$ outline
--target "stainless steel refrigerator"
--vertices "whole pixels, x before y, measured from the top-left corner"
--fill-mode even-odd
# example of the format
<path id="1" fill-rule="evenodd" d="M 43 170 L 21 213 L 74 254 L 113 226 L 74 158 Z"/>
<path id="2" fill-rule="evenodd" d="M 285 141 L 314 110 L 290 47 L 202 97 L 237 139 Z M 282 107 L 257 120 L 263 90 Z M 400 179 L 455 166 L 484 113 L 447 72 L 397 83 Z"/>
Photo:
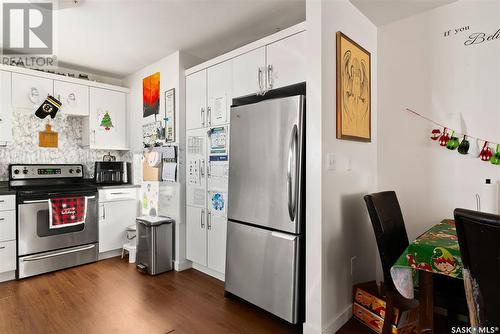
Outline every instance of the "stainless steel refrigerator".
<path id="1" fill-rule="evenodd" d="M 231 156 L 229 167 L 228 219 L 225 287 L 226 291 L 262 308 L 291 323 L 298 323 L 301 301 L 301 279 L 304 237 L 302 188 L 304 165 L 304 95 L 262 101 L 255 103 L 231 108 L 231 125 L 232 129 L 230 138 Z"/>

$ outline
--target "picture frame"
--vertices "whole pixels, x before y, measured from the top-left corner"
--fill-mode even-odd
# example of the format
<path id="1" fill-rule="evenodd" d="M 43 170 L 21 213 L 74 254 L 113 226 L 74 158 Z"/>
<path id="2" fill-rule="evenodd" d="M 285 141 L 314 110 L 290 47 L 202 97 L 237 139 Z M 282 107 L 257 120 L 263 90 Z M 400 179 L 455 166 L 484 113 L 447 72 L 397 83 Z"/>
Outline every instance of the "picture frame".
<path id="1" fill-rule="evenodd" d="M 165 97 L 165 113 L 163 121 L 164 121 L 165 140 L 168 144 L 176 141 L 176 135 L 175 126 L 176 128 L 175 119 L 175 88 L 171 88 L 173 89 L 168 90 L 164 93 Z"/>
<path id="2" fill-rule="evenodd" d="M 371 54 L 357 43 L 341 32 L 339 30 L 336 34 L 336 128 L 336 137 L 340 139 L 367 142 L 371 142 Z"/>

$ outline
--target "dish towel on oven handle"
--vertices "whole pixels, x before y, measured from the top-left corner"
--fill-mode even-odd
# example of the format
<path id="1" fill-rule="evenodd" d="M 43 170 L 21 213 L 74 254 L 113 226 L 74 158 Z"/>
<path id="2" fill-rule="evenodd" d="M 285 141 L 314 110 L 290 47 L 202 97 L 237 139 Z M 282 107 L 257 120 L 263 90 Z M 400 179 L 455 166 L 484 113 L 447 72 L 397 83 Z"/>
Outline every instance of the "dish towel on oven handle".
<path id="1" fill-rule="evenodd" d="M 87 202 L 89 198 L 94 198 L 96 197 L 75 196 L 70 197 L 58 198 L 51 198 L 49 201 L 49 228 L 51 229 L 60 228 L 84 224 L 86 219 L 87 211 Z"/>

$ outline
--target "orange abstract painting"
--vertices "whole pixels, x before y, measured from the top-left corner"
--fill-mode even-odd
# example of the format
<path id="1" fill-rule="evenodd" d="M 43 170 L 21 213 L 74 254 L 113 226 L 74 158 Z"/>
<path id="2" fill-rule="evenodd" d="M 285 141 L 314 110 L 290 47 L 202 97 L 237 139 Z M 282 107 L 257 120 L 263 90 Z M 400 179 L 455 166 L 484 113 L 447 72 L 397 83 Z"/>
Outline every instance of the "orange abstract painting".
<path id="1" fill-rule="evenodd" d="M 143 79 L 143 117 L 146 117 L 160 113 L 159 112 L 159 106 L 160 84 L 160 72 L 157 72 Z"/>

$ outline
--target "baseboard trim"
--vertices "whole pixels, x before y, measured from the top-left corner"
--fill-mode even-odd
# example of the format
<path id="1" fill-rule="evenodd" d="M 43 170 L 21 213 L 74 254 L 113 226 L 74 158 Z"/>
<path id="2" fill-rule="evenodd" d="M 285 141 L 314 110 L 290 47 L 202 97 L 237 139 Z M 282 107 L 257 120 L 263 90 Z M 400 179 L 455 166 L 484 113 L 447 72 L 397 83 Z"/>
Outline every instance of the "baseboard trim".
<path id="1" fill-rule="evenodd" d="M 319 329 L 311 325 L 306 322 L 303 325 L 303 334 L 320 334 L 322 333 L 321 329 Z"/>
<path id="2" fill-rule="evenodd" d="M 11 280 L 15 280 L 16 278 L 16 271 L 14 270 L 15 271 L 11 271 L 0 273 L 0 282 L 10 281 Z"/>
<path id="3" fill-rule="evenodd" d="M 192 268 L 197 270 L 208 275 L 213 277 L 224 282 L 225 280 L 225 275 L 207 267 L 196 263 L 194 262 L 192 262 Z"/>
<path id="4" fill-rule="evenodd" d="M 182 260 L 184 261 L 175 261 L 174 263 L 174 267 L 175 271 L 183 271 L 192 268 L 192 262 L 187 260 Z"/>
<path id="5" fill-rule="evenodd" d="M 322 333 L 329 334 L 335 334 L 343 325 L 349 321 L 352 316 L 352 304 L 351 304 L 341 313 L 326 326 L 326 328 L 322 330 Z"/>
<path id="6" fill-rule="evenodd" d="M 98 254 L 98 260 L 102 260 L 114 257 L 121 256 L 122 249 L 117 249 L 116 250 L 112 250 L 107 252 L 101 253 Z"/>

